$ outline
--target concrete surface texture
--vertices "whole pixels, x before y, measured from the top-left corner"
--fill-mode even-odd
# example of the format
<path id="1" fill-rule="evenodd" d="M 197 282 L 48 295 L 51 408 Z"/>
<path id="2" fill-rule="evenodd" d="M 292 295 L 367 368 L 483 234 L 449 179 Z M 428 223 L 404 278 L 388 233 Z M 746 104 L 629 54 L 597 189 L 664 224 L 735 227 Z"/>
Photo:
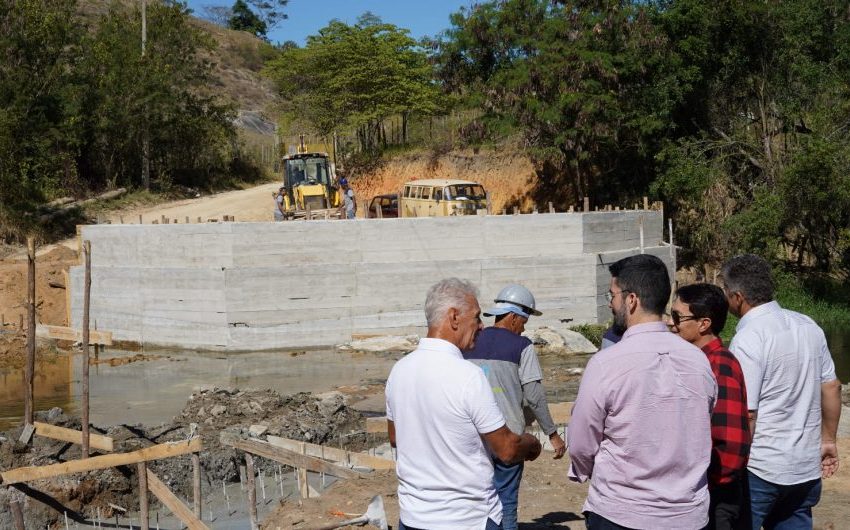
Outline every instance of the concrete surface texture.
<path id="1" fill-rule="evenodd" d="M 640 233 L 643 226 L 644 252 L 656 254 L 672 266 L 670 247 L 663 242 L 663 214 L 658 210 L 467 217 L 296 221 L 281 223 L 217 223 L 166 225 L 98 225 L 81 227 L 81 240 L 92 241 L 91 321 L 100 329 L 112 331 L 114 338 L 154 345 L 215 350 L 247 351 L 332 345 L 351 340 L 352 335 L 422 333 L 425 324 L 423 308 L 427 288 L 442 278 L 455 276 L 471 280 L 481 289 L 481 305 L 485 309 L 500 288 L 513 281 L 531 288 L 544 315 L 535 319 L 534 326 L 553 325 L 570 318 L 574 323 L 607 321 L 610 315 L 604 295 L 610 280 L 606 264 L 640 251 Z M 71 269 L 71 325 L 81 326 L 84 270 L 79 266 Z"/>

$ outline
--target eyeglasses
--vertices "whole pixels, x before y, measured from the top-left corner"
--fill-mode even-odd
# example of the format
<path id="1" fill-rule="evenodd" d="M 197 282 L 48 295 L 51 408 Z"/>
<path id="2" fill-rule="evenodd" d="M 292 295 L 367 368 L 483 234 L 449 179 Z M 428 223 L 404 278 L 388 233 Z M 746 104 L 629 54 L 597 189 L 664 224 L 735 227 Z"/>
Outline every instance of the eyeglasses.
<path id="1" fill-rule="evenodd" d="M 625 289 L 622 290 L 616 293 L 609 290 L 605 295 L 607 301 L 610 303 L 614 298 L 617 294 L 628 293 L 634 292 L 633 291 Z"/>
<path id="2" fill-rule="evenodd" d="M 673 325 L 678 327 L 681 322 L 691 320 L 698 320 L 704 317 L 693 315 L 681 315 L 678 311 L 672 310 L 670 313 L 670 315 Z"/>

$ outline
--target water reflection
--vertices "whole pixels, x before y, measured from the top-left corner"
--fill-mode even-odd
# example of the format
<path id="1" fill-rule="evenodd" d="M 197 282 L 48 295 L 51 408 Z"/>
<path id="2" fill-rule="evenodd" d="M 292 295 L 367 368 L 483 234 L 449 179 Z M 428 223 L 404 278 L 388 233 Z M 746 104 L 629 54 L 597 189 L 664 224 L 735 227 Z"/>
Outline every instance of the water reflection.
<path id="1" fill-rule="evenodd" d="M 238 354 L 162 353 L 156 356 L 147 351 L 149 360 L 126 363 L 100 364 L 91 367 L 91 422 L 103 426 L 125 423 L 140 423 L 152 425 L 168 421 L 180 412 L 194 389 L 202 385 L 224 387 L 269 388 L 284 394 L 298 392 L 321 392 L 343 385 L 352 385 L 367 381 L 385 379 L 395 359 L 389 356 L 373 355 L 356 356 L 344 353 L 315 351 L 297 355 L 286 352 L 265 352 Z M 39 363 L 36 369 L 36 411 L 57 406 L 76 414 L 81 390 L 79 356 L 70 357 L 62 356 L 48 362 Z M 0 379 L 3 383 L 0 393 L 0 431 L 21 423 L 23 411 L 22 395 L 23 391 L 22 370 L 11 370 L 6 373 L 0 372 Z M 101 354 L 101 359 L 114 358 L 126 360 L 139 355 L 135 353 L 109 351 Z"/>
<path id="2" fill-rule="evenodd" d="M 72 387 L 73 377 L 73 365 L 71 356 L 63 354 L 46 356 L 37 360 L 36 364 L 34 386 L 34 397 L 36 410 L 43 410 L 55 407 L 60 407 L 74 414 L 77 410 Z M 24 368 L 1 368 L 0 373 L 0 431 L 7 429 L 11 426 L 19 424 L 24 412 L 23 396 L 24 382 Z"/>

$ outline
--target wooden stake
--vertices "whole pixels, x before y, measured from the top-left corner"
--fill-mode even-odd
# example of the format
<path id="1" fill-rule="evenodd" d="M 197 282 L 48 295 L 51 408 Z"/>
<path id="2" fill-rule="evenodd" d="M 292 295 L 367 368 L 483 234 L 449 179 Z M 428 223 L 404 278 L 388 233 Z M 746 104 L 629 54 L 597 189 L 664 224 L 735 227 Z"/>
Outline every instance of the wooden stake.
<path id="1" fill-rule="evenodd" d="M 198 217 L 197 219 L 197 223 L 202 223 L 202 217 Z"/>
<path id="2" fill-rule="evenodd" d="M 299 481 L 300 487 L 300 495 L 301 499 L 305 499 L 309 498 L 309 494 L 308 475 L 306 468 L 298 468 Z M 301 455 L 306 455 L 306 446 L 304 442 L 300 442 L 299 451 Z"/>
<path id="3" fill-rule="evenodd" d="M 643 208 L 644 210 L 648 210 L 649 208 L 648 196 L 644 196 L 643 199 Z"/>
<path id="4" fill-rule="evenodd" d="M 513 215 L 517 215 L 519 214 L 519 210 L 517 206 L 514 206 L 513 209 Z"/>
<path id="5" fill-rule="evenodd" d="M 192 453 L 193 475 L 193 490 L 194 512 L 197 518 L 202 520 L 202 503 L 201 478 L 200 457 L 198 453 Z"/>
<path id="6" fill-rule="evenodd" d="M 27 311 L 28 318 L 27 341 L 27 355 L 25 369 L 25 394 L 24 398 L 25 412 L 25 424 L 29 425 L 33 425 L 34 409 L 34 381 L 36 334 L 35 311 L 36 298 L 35 277 L 36 272 L 35 268 L 36 250 L 34 237 L 30 236 L 27 240 L 28 268 L 28 288 Z"/>
<path id="7" fill-rule="evenodd" d="M 13 501 L 9 503 L 9 505 L 12 513 L 15 526 L 15 530 L 26 530 L 25 527 L 23 515 L 19 501 Z"/>
<path id="8" fill-rule="evenodd" d="M 258 520 L 256 496 L 255 475 L 253 456 L 251 454 L 246 452 L 245 455 L 246 467 L 247 475 L 246 480 L 248 492 L 248 503 L 250 522 L 252 530 L 258 530 Z"/>
<path id="9" fill-rule="evenodd" d="M 141 530 L 149 530 L 149 514 L 148 497 L 147 474 L 147 467 L 145 462 L 139 462 L 137 465 L 139 488 L 140 510 L 140 520 Z"/>
<path id="10" fill-rule="evenodd" d="M 189 216 L 186 216 L 185 219 L 185 223 L 187 224 L 191 223 L 190 222 Z"/>
<path id="11" fill-rule="evenodd" d="M 583 199 L 583 211 L 585 212 L 589 212 L 590 210 L 590 198 L 586 196 Z"/>
<path id="12" fill-rule="evenodd" d="M 552 202 L 550 200 L 548 203 L 549 209 L 549 213 L 555 213 L 555 210 Z"/>
<path id="13" fill-rule="evenodd" d="M 119 218 L 120 224 L 124 224 L 124 220 L 123 216 L 119 216 Z"/>
<path id="14" fill-rule="evenodd" d="M 140 225 L 143 224 L 143 218 L 141 214 L 139 216 L 139 223 Z"/>
<path id="15" fill-rule="evenodd" d="M 644 235 L 644 219 L 642 214 L 639 219 L 639 225 L 640 247 L 640 254 L 645 254 Z"/>
<path id="16" fill-rule="evenodd" d="M 82 331 L 82 351 L 83 353 L 82 364 L 82 458 L 88 458 L 90 454 L 90 447 L 89 432 L 90 428 L 89 421 L 89 346 L 90 328 L 89 330 L 90 308 L 91 274 L 91 243 L 87 239 L 83 244 L 85 264 L 84 297 Z"/>

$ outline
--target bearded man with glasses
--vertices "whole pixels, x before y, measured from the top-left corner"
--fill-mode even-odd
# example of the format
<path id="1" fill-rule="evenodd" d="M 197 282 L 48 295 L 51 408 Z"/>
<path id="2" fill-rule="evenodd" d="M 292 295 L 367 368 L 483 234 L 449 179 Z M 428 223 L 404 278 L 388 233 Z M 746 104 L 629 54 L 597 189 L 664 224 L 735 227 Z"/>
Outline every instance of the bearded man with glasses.
<path id="1" fill-rule="evenodd" d="M 708 529 L 732 529 L 749 526 L 746 491 L 748 459 L 751 439 L 744 376 L 738 360 L 724 346 L 719 336 L 727 321 L 728 303 L 723 290 L 715 285 L 700 283 L 679 288 L 671 308 L 668 324 L 672 332 L 705 351 L 718 385 L 718 398 L 711 417 L 712 452 L 708 475 L 710 501 Z"/>
<path id="2" fill-rule="evenodd" d="M 589 530 L 675 528 L 680 529 L 701 529 L 708 523 L 709 498 L 706 474 L 711 458 L 711 413 L 717 394 L 717 386 L 709 363 L 703 351 L 669 331 L 662 319 L 671 291 L 670 279 L 666 266 L 657 256 L 642 254 L 622 259 L 608 267 L 612 277 L 608 297 L 615 327 L 625 331 L 620 342 L 596 353 L 589 362 L 583 375 L 568 430 L 568 445 L 571 462 L 569 479 L 579 482 L 590 480 L 588 496 L 583 508 Z"/>

